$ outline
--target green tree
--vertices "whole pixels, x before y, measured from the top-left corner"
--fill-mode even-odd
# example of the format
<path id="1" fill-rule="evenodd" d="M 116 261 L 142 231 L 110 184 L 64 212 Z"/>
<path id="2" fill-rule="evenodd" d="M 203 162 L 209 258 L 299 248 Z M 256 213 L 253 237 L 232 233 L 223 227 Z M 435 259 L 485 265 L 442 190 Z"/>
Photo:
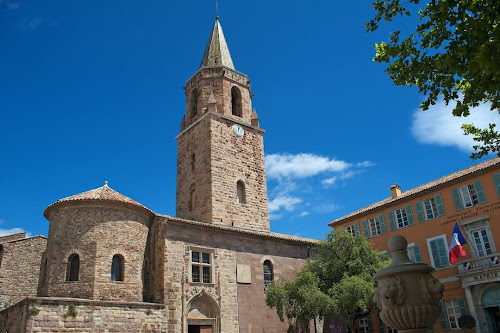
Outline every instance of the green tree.
<path id="1" fill-rule="evenodd" d="M 342 230 L 338 230 L 334 238 L 333 232 L 329 234 L 325 240 L 320 242 L 313 250 L 314 256 L 307 261 L 305 265 L 295 276 L 293 280 L 282 279 L 270 285 L 267 291 L 266 301 L 268 306 L 276 309 L 278 316 L 283 321 L 285 316 L 290 319 L 296 319 L 303 322 L 312 320 L 316 318 L 327 318 L 331 316 L 338 316 L 344 319 L 352 332 L 357 332 L 356 320 L 368 314 L 375 306 L 372 300 L 375 287 L 372 277 L 375 272 L 388 265 L 389 258 L 374 251 L 369 243 L 361 236 L 354 236 Z"/>
<path id="2" fill-rule="evenodd" d="M 416 86 L 426 97 L 420 106 L 424 111 L 442 97 L 446 104 L 452 101 L 457 102 L 452 115 L 467 117 L 472 109 L 482 103 L 490 103 L 492 111 L 500 112 L 500 96 L 499 92 L 500 82 L 500 2 L 495 0 L 433 0 L 429 1 L 413 0 L 377 0 L 371 4 L 376 11 L 375 17 L 365 24 L 369 32 L 377 30 L 381 21 L 391 22 L 400 17 L 415 15 L 418 20 L 415 29 L 412 29 L 403 37 L 400 29 L 391 33 L 389 41 L 376 44 L 375 61 L 389 64 L 386 71 L 396 85 Z M 495 151 L 500 157 L 500 136 L 493 123 L 487 129 L 481 129 L 471 125 L 463 125 L 464 135 L 472 134 L 476 143 L 471 158 L 476 159 Z M 407 18 L 406 23 L 411 22 L 411 18 Z"/>

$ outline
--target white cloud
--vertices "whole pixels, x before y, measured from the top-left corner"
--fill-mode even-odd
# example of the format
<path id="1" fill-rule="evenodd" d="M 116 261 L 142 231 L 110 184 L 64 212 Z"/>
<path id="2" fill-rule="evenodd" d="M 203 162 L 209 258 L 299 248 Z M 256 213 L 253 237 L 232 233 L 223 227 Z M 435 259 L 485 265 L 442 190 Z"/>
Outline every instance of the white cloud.
<path id="1" fill-rule="evenodd" d="M 270 220 L 278 220 L 282 218 L 284 216 L 281 214 L 270 214 L 269 216 Z"/>
<path id="2" fill-rule="evenodd" d="M 413 115 L 411 131 L 416 140 L 421 143 L 428 144 L 436 144 L 444 146 L 454 146 L 464 151 L 469 152 L 473 151 L 472 147 L 475 143 L 471 135 L 465 136 L 461 127 L 463 123 L 471 123 L 478 127 L 483 128 L 487 127 L 489 123 L 500 124 L 500 114 L 496 111 L 491 111 L 489 105 L 484 104 L 472 109 L 469 117 L 453 117 L 452 110 L 456 105 L 451 103 L 447 107 L 442 100 L 425 111 L 417 110 Z"/>
<path id="3" fill-rule="evenodd" d="M 271 179 L 278 179 L 284 177 L 304 178 L 317 175 L 324 172 L 340 172 L 350 167 L 352 165 L 346 162 L 313 154 L 303 153 L 295 155 L 289 154 L 270 154 L 265 157 L 267 177 Z"/>
<path id="4" fill-rule="evenodd" d="M 372 162 L 370 161 L 362 161 L 364 162 L 357 163 L 356 166 L 359 167 L 370 167 L 376 165 Z"/>
<path id="5" fill-rule="evenodd" d="M 338 178 L 339 177 L 335 176 L 333 177 L 327 178 L 322 180 L 322 184 L 328 186 L 334 185 L 337 182 Z"/>
<path id="6" fill-rule="evenodd" d="M 303 201 L 299 198 L 288 196 L 279 196 L 269 202 L 269 212 L 274 212 L 278 211 L 282 208 L 283 208 L 288 211 L 292 211 L 295 207 L 298 204 L 302 202 Z"/>
<path id="7" fill-rule="evenodd" d="M 3 229 L 0 228 L 0 237 L 9 235 L 18 233 L 25 232 L 25 230 L 21 228 Z"/>
<path id="8" fill-rule="evenodd" d="M 310 215 L 310 213 L 306 211 L 304 211 L 297 216 L 299 217 L 304 217 Z"/>
<path id="9" fill-rule="evenodd" d="M 314 211 L 321 214 L 330 213 L 340 208 L 339 207 L 339 206 L 335 204 L 331 203 L 323 203 L 314 207 Z"/>

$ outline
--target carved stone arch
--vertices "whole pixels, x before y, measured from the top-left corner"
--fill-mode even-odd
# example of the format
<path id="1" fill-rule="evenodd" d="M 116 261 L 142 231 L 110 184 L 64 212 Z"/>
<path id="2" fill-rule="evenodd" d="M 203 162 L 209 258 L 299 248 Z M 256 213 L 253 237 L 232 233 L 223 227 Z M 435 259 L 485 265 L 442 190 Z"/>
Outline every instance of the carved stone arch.
<path id="1" fill-rule="evenodd" d="M 479 285 L 474 287 L 478 288 L 476 289 L 476 293 L 477 297 L 476 300 L 478 307 L 482 308 L 486 305 L 483 304 L 483 298 L 485 295 L 485 293 L 493 289 L 500 288 L 500 284 L 499 282 L 496 282 L 492 283 L 485 284 Z"/>
<path id="2" fill-rule="evenodd" d="M 212 326 L 212 333 L 220 333 L 220 308 L 219 306 L 212 296 L 203 289 L 200 293 L 191 298 L 187 305 L 186 310 L 185 322 L 186 328 L 186 332 L 188 331 L 189 325 Z"/>

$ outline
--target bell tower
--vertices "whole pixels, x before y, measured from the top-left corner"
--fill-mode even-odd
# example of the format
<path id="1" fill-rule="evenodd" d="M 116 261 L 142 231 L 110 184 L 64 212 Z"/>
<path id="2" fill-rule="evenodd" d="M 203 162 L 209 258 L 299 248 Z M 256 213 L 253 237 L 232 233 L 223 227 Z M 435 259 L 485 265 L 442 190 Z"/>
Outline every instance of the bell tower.
<path id="1" fill-rule="evenodd" d="M 263 143 L 263 131 L 259 126 L 259 119 L 254 109 L 252 112 L 250 82 L 246 75 L 236 71 L 218 18 L 214 25 L 203 56 L 200 67 L 194 75 L 187 81 L 185 89 L 186 99 L 186 112 L 181 122 L 180 134 L 176 137 L 178 141 L 176 213 L 178 217 L 210 223 L 219 223 L 231 226 L 264 230 L 269 230 L 268 198 L 265 171 Z"/>

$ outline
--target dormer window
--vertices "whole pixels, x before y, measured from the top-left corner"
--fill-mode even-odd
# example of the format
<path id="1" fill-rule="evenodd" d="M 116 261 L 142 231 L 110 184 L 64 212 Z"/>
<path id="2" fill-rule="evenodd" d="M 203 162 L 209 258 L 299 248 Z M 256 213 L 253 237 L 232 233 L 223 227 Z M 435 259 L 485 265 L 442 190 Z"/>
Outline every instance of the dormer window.
<path id="1" fill-rule="evenodd" d="M 235 86 L 233 86 L 231 90 L 231 100 L 232 114 L 238 116 L 238 117 L 242 117 L 242 101 L 241 92 L 239 88 Z"/>

